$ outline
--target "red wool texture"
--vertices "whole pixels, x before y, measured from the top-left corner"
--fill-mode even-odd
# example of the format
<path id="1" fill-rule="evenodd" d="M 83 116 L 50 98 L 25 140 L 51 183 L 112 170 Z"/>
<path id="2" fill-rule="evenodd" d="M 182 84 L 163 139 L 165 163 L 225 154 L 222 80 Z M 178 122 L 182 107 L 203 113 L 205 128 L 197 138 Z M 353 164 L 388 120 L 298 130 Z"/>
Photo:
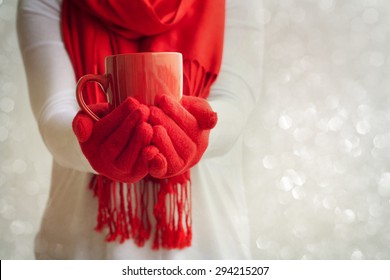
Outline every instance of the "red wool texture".
<path id="1" fill-rule="evenodd" d="M 207 147 L 210 130 L 216 125 L 217 117 L 206 100 L 210 91 L 210 87 L 219 73 L 222 57 L 225 4 L 224 0 L 205 1 L 201 0 L 166 0 L 100 1 L 88 0 L 84 1 L 64 0 L 62 8 L 62 29 L 64 42 L 74 68 L 77 79 L 86 74 L 104 74 L 104 57 L 111 55 L 127 53 L 172 51 L 183 53 L 183 97 L 179 103 L 166 95 L 161 95 L 152 106 L 147 106 L 130 97 L 116 108 L 111 108 L 97 85 L 88 85 L 84 95 L 88 105 L 101 119 L 96 122 L 80 111 L 73 120 L 73 128 L 82 150 L 91 165 L 99 174 L 92 177 L 90 187 L 98 199 L 97 230 L 106 232 L 106 240 L 123 242 L 132 238 L 137 245 L 142 246 L 152 237 L 153 248 L 176 249 L 190 246 L 192 237 L 190 168 L 198 163 Z"/>

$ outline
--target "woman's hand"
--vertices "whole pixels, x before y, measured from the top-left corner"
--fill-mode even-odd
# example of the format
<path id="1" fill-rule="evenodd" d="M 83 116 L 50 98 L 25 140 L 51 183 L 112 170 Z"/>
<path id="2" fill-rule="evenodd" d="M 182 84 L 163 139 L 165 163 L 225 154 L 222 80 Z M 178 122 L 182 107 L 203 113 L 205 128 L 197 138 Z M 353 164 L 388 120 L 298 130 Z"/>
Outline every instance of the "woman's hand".
<path id="1" fill-rule="evenodd" d="M 150 112 L 148 107 L 129 97 L 116 108 L 109 112 L 109 108 L 108 103 L 95 104 L 90 106 L 91 110 L 95 112 L 101 119 L 95 122 L 81 110 L 73 120 L 73 129 L 79 141 L 82 151 L 90 163 L 94 170 L 103 175 L 112 179 L 124 182 L 134 182 L 138 181 L 147 175 L 149 171 L 149 161 L 160 154 L 156 147 L 151 146 L 151 142 L 153 135 L 153 130 L 151 125 L 147 122 Z"/>
<path id="2" fill-rule="evenodd" d="M 216 125 L 217 119 L 217 114 L 213 112 L 207 101 L 203 98 L 187 96 L 183 96 L 180 103 L 165 95 L 156 100 L 156 106 L 151 106 L 150 109 L 149 123 L 153 126 L 153 133 L 152 144 L 161 152 L 150 161 L 149 171 L 152 176 L 158 178 L 165 178 L 178 175 L 195 165 L 200 160 L 208 145 L 209 134 L 211 129 Z"/>

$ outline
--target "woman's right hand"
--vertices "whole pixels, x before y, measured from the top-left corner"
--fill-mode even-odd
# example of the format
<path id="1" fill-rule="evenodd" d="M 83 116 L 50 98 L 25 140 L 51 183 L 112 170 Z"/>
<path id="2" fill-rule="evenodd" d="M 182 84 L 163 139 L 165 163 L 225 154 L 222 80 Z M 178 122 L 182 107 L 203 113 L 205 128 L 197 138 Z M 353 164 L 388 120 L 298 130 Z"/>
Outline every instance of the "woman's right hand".
<path id="1" fill-rule="evenodd" d="M 150 161 L 159 154 L 158 149 L 150 144 L 153 136 L 153 130 L 150 124 L 147 123 L 150 111 L 148 107 L 139 103 L 136 99 L 129 97 L 117 107 L 110 111 L 108 103 L 103 103 L 91 105 L 90 109 L 102 119 L 96 122 L 81 110 L 73 120 L 73 130 L 80 144 L 82 151 L 96 172 L 109 178 L 123 182 L 137 182 L 148 174 L 148 166 Z"/>

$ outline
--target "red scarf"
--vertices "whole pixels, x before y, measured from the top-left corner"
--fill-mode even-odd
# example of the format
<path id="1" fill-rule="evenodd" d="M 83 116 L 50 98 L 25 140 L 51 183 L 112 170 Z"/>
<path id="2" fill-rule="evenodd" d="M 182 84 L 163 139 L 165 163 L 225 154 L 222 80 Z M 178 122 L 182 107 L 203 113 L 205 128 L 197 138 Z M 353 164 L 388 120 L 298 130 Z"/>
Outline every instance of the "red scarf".
<path id="1" fill-rule="evenodd" d="M 225 0 L 137 0 L 127 1 L 123 0 L 107 1 L 85 0 L 63 0 L 62 13 L 62 29 L 64 42 L 74 68 L 77 79 L 86 74 L 101 74 L 105 72 L 104 60 L 106 56 L 124 53 L 173 51 L 183 53 L 183 94 L 208 98 L 211 85 L 215 80 L 219 71 L 222 57 L 225 4 Z M 97 231 L 108 227 L 107 241 L 134 239 L 137 245 L 141 246 L 149 239 L 154 226 L 154 237 L 153 248 L 183 248 L 191 245 L 192 232 L 191 217 L 191 199 L 190 172 L 188 171 L 181 175 L 160 181 L 149 177 L 135 184 L 116 182 L 101 175 L 93 176 L 90 185 L 98 199 L 99 203 Z M 84 96 L 88 104 L 106 102 L 106 98 L 96 85 L 89 85 Z M 153 202 L 153 211 L 150 211 L 151 207 Z M 155 222 L 151 219 L 154 215 Z"/>

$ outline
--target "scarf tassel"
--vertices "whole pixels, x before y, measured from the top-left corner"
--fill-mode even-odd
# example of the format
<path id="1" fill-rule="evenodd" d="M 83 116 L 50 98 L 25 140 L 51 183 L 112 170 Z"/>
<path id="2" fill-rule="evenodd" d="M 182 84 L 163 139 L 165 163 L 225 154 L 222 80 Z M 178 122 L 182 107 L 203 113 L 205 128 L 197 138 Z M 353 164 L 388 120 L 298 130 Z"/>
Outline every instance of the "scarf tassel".
<path id="1" fill-rule="evenodd" d="M 145 180 L 132 184 L 116 182 L 102 176 L 95 176 L 90 182 L 90 186 L 98 200 L 98 211 L 97 224 L 95 229 L 100 232 L 107 228 L 108 232 L 106 236 L 106 242 L 113 242 L 118 240 L 122 243 L 132 238 L 137 246 L 142 247 L 151 235 L 151 217 L 156 223 L 152 248 L 156 250 L 161 248 L 168 249 L 181 249 L 190 246 L 192 238 L 191 203 L 191 185 L 189 180 L 182 182 L 170 182 L 167 180 L 156 182 Z M 153 213 L 149 213 L 148 209 L 153 209 Z M 154 207 L 150 208 L 150 202 Z"/>

